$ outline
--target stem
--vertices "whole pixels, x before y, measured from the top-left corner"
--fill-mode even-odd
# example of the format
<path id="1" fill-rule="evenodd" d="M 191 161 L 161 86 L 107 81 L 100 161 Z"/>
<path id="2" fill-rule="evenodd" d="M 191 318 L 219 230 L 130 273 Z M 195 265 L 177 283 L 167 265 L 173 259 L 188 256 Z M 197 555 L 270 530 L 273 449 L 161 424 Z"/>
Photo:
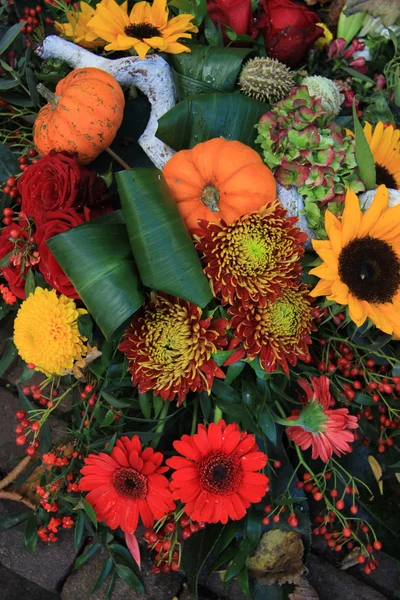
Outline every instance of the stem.
<path id="1" fill-rule="evenodd" d="M 214 423 L 218 423 L 221 418 L 222 420 L 223 414 L 223 413 L 221 409 L 217 406 L 215 406 L 214 413 Z"/>
<path id="2" fill-rule="evenodd" d="M 0 481 L 0 490 L 2 490 L 8 486 L 16 480 L 19 475 L 23 472 L 31 461 L 31 457 L 27 456 L 5 477 Z"/>
<path id="3" fill-rule="evenodd" d="M 130 170 L 132 168 L 110 148 L 107 148 L 106 151 L 113 159 L 117 162 L 126 170 Z"/>
<path id="4" fill-rule="evenodd" d="M 159 442 L 165 426 L 166 418 L 168 414 L 170 402 L 168 401 L 164 401 L 164 405 L 159 416 L 159 423 L 156 429 L 155 433 L 158 434 L 151 442 L 151 446 L 153 449 L 157 447 Z"/>
<path id="5" fill-rule="evenodd" d="M 20 494 L 16 492 L 11 492 L 13 491 L 8 492 L 3 490 L 1 491 L 0 492 L 0 499 L 2 499 L 20 502 L 27 506 L 29 508 L 33 510 L 35 510 L 37 507 L 27 499 L 25 498 Z"/>
<path id="6" fill-rule="evenodd" d="M 208 185 L 204 187 L 204 188 L 201 194 L 201 200 L 204 205 L 212 212 L 219 212 L 218 204 L 220 200 L 220 195 L 218 190 L 212 185 Z"/>
<path id="7" fill-rule="evenodd" d="M 196 430 L 198 414 L 198 410 L 199 400 L 197 395 L 194 401 L 194 410 L 193 414 L 191 431 L 190 435 L 192 436 L 195 434 Z"/>
<path id="8" fill-rule="evenodd" d="M 42 95 L 50 104 L 52 109 L 55 110 L 57 106 L 59 99 L 59 97 L 45 87 L 44 84 L 40 83 L 37 86 L 37 90 L 41 96 Z"/>

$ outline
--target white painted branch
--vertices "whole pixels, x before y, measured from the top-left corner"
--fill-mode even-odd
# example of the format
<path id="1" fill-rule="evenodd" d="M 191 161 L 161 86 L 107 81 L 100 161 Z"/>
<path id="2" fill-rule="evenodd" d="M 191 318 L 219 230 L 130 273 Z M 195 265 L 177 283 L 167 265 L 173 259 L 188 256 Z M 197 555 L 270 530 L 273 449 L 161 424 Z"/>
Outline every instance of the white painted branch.
<path id="1" fill-rule="evenodd" d="M 165 144 L 155 136 L 158 124 L 158 119 L 176 104 L 176 92 L 171 69 L 166 61 L 158 55 L 152 55 L 142 60 L 138 57 L 129 57 L 113 60 L 98 56 L 83 48 L 58 36 L 53 35 L 46 38 L 34 51 L 43 59 L 57 58 L 67 62 L 72 68 L 95 67 L 112 74 L 121 85 L 131 85 L 135 86 L 146 95 L 151 105 L 151 114 L 145 130 L 139 139 L 139 144 L 156 167 L 162 169 L 167 161 L 171 158 L 175 151 Z"/>

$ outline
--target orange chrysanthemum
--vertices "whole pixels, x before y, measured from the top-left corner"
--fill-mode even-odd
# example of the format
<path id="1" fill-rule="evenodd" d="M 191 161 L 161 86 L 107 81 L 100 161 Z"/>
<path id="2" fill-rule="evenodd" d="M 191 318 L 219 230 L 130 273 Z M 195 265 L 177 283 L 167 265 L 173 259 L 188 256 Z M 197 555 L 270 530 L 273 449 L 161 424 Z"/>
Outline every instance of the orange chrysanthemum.
<path id="1" fill-rule="evenodd" d="M 99 521 L 105 521 L 108 527 L 115 530 L 118 526 L 128 535 L 135 531 L 140 516 L 145 527 L 150 528 L 156 519 L 160 519 L 176 507 L 168 486 L 168 479 L 163 475 L 168 469 L 162 466 L 163 456 L 160 452 L 156 452 L 151 448 L 142 449 L 142 445 L 139 437 L 135 436 L 131 439 L 125 436 L 118 440 L 110 455 L 103 453 L 96 455 L 91 453 L 85 460 L 85 466 L 80 470 L 83 476 L 79 484 L 80 491 L 88 492 L 86 499 L 94 508 Z"/>
<path id="2" fill-rule="evenodd" d="M 267 301 L 265 306 L 254 305 L 247 309 L 242 305 L 236 305 L 227 310 L 232 317 L 230 325 L 234 331 L 235 337 L 243 343 L 243 347 L 237 350 L 225 364 L 230 364 L 245 356 L 251 361 L 258 355 L 262 369 L 270 373 L 276 370 L 281 366 L 286 374 L 290 373 L 288 364 L 295 366 L 298 358 L 308 358 L 308 346 L 311 342 L 310 334 L 314 327 L 312 319 L 312 307 L 308 298 L 309 292 L 306 286 L 299 284 L 296 289 L 292 287 L 282 291 L 283 295 L 273 302 Z"/>
<path id="3" fill-rule="evenodd" d="M 129 361 L 129 369 L 132 375 L 133 384 L 142 393 L 152 390 L 164 400 L 172 400 L 178 395 L 178 406 L 182 403 L 189 390 L 196 391 L 205 390 L 210 393 L 214 377 L 224 378 L 225 375 L 212 358 L 211 354 L 227 345 L 225 331 L 228 323 L 226 319 L 201 319 L 201 309 L 187 301 L 170 296 L 152 293 L 149 302 L 132 322 L 119 349 L 125 353 Z"/>
<path id="4" fill-rule="evenodd" d="M 344 211 L 340 221 L 328 209 L 325 214 L 325 226 L 329 240 L 313 240 L 313 248 L 324 262 L 312 270 L 309 273 L 321 279 L 311 292 L 312 296 L 327 296 L 328 300 L 348 306 L 350 317 L 359 328 L 368 317 L 383 332 L 400 336 L 400 204 L 388 209 L 388 189 L 382 185 L 377 190 L 376 195 L 369 209 L 363 214 L 357 196 L 351 191 L 347 192 Z"/>
<path id="5" fill-rule="evenodd" d="M 348 408 L 333 409 L 335 402 L 329 391 L 329 379 L 325 376 L 311 378 L 311 387 L 305 380 L 299 380 L 299 384 L 303 389 L 306 395 L 306 404 L 303 411 L 295 411 L 289 419 L 296 421 L 296 425 L 290 426 L 286 430 L 288 437 L 304 450 L 312 447 L 312 460 L 319 458 L 324 462 L 328 462 L 334 452 L 337 456 L 351 451 L 350 443 L 354 441 L 354 434 L 350 431 L 358 428 L 357 418 L 349 414 Z"/>
<path id="6" fill-rule="evenodd" d="M 220 224 L 199 220 L 199 227 L 195 232 L 196 247 L 203 255 L 204 271 L 209 278 L 215 296 L 223 298 L 221 302 L 233 304 L 239 300 L 246 306 L 253 302 L 264 308 L 268 300 L 272 300 L 281 294 L 283 289 L 295 285 L 301 272 L 300 260 L 304 252 L 303 244 L 307 236 L 294 226 L 298 218 L 286 216 L 286 212 L 280 203 L 276 200 L 249 215 L 245 215 L 228 225 L 221 219 Z"/>
<path id="7" fill-rule="evenodd" d="M 173 469 L 171 487 L 174 499 L 180 499 L 185 505 L 185 513 L 194 520 L 207 523 L 226 523 L 229 519 L 238 520 L 244 517 L 251 503 L 258 503 L 266 493 L 268 477 L 258 472 L 267 464 L 267 455 L 259 451 L 254 436 L 240 430 L 237 424 L 228 425 L 221 419 L 218 424 L 212 423 L 207 428 L 200 423 L 197 433 L 192 436 L 183 435 L 180 441 L 174 441 L 174 447 L 182 456 L 168 459 L 167 465 Z"/>

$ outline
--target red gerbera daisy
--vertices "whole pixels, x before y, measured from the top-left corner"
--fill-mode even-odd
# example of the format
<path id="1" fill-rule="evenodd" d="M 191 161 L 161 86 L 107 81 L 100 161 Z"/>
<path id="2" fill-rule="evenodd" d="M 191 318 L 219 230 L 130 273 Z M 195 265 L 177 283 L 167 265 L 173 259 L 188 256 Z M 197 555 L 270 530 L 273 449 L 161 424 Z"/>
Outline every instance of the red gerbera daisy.
<path id="1" fill-rule="evenodd" d="M 251 503 L 258 503 L 265 494 L 269 479 L 265 475 L 257 472 L 267 464 L 267 455 L 259 451 L 254 436 L 241 431 L 236 423 L 228 425 L 221 419 L 218 424 L 211 423 L 208 428 L 200 424 L 197 433 L 192 436 L 183 435 L 180 441 L 175 441 L 173 445 L 177 451 L 185 457 L 174 457 L 167 460 L 167 465 L 176 470 L 172 475 L 172 481 L 170 485 L 174 499 L 178 499 L 185 503 L 185 513 L 194 520 L 209 523 L 227 523 L 228 519 L 238 520 L 244 517 Z"/>
<path id="2" fill-rule="evenodd" d="M 172 400 L 178 395 L 178 405 L 182 404 L 189 390 L 210 392 L 215 377 L 224 378 L 225 374 L 210 356 L 227 345 L 226 330 L 228 324 L 227 320 L 222 318 L 213 320 L 211 316 L 202 320 L 202 311 L 198 306 L 172 296 L 152 293 L 148 302 L 133 320 L 119 348 L 127 356 L 133 384 L 142 393 L 152 390 L 164 400 Z"/>
<path id="3" fill-rule="evenodd" d="M 167 478 L 163 475 L 169 468 L 161 466 L 163 455 L 150 448 L 143 449 L 139 437 L 135 436 L 131 439 L 125 436 L 118 440 L 110 455 L 101 452 L 99 455 L 91 454 L 85 459 L 85 465 L 81 470 L 83 476 L 79 484 L 80 491 L 90 491 L 85 498 L 94 508 L 99 521 L 104 521 L 112 529 L 116 529 L 119 525 L 126 534 L 133 533 L 137 527 L 139 514 L 146 529 L 151 527 L 155 519 L 160 519 L 175 507 L 169 487 Z"/>
<path id="4" fill-rule="evenodd" d="M 321 458 L 322 461 L 327 462 L 334 452 L 337 456 L 351 451 L 350 443 L 354 441 L 354 434 L 350 430 L 358 428 L 357 418 L 349 414 L 348 408 L 330 409 L 336 403 L 329 391 L 329 379 L 325 376 L 311 378 L 311 387 L 305 380 L 299 380 L 299 384 L 305 392 L 307 403 L 302 411 L 295 411 L 289 419 L 296 421 L 296 425 L 288 427 L 286 431 L 289 438 L 304 450 L 312 446 L 312 459 Z"/>

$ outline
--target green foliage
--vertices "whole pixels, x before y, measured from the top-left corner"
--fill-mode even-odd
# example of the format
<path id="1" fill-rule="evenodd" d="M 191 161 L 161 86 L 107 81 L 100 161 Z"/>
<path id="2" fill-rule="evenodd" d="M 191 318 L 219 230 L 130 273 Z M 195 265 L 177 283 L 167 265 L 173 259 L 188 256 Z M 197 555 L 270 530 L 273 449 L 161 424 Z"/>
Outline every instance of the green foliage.
<path id="1" fill-rule="evenodd" d="M 176 150 L 191 148 L 197 144 L 218 137 L 224 137 L 229 140 L 237 140 L 256 149 L 254 127 L 264 113 L 270 109 L 269 105 L 236 93 L 208 93 L 187 98 L 171 109 L 160 119 L 157 133 L 157 137 Z"/>
<path id="2" fill-rule="evenodd" d="M 358 172 L 367 190 L 372 190 L 376 188 L 376 171 L 375 162 L 370 148 L 356 112 L 355 104 L 353 102 L 353 112 L 355 141 L 355 153 L 356 155 Z"/>

